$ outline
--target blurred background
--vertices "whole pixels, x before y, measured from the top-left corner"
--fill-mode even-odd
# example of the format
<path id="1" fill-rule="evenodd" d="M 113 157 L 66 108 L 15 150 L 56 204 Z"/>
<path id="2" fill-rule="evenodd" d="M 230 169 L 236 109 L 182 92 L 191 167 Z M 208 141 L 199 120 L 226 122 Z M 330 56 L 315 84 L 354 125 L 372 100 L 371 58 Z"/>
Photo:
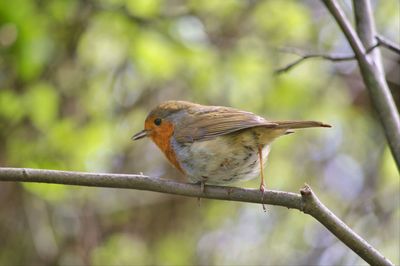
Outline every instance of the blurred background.
<path id="1" fill-rule="evenodd" d="M 231 106 L 250 111 L 271 119 L 313 119 L 332 124 L 334 128 L 303 130 L 274 142 L 266 170 L 268 188 L 296 192 L 306 183 L 310 184 L 322 201 L 347 224 L 396 264 L 400 264 L 400 178 L 379 123 L 372 108 L 355 62 L 335 63 L 317 59 L 308 60 L 287 72 L 276 74 L 275 70 L 299 59 L 297 55 L 282 50 L 294 47 L 302 51 L 341 54 L 352 53 L 337 25 L 320 1 L 258 0 L 203 1 L 199 0 L 68 0 L 15 0 L 0 2 L 0 166 L 120 173 L 143 173 L 155 178 L 159 177 L 185 181 L 149 140 L 133 142 L 129 138 L 141 129 L 147 112 L 158 103 L 171 99 L 181 99 L 205 104 Z M 132 190 L 92 188 L 56 185 L 0 183 L 0 265 L 253 265 L 366 265 L 363 261 L 314 219 L 295 210 L 269 206 L 265 214 L 260 205 L 202 199 L 201 207 L 196 199 Z M 372 1 L 378 32 L 396 43 L 400 43 L 400 3 L 396 0 Z M 397 101 L 400 94 L 399 56 L 382 48 L 388 83 Z M 353 18 L 351 1 L 339 1 L 349 17 Z M 236 186 L 257 188 L 260 180 L 256 179 Z"/>

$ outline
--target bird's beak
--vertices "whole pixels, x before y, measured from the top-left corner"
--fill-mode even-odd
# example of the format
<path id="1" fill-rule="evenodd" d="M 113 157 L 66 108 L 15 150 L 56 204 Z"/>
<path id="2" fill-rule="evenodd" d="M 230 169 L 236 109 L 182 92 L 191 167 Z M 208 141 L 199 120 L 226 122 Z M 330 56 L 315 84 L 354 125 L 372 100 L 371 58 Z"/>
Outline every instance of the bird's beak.
<path id="1" fill-rule="evenodd" d="M 141 139 L 145 137 L 148 137 L 150 132 L 150 131 L 145 129 L 137 133 L 131 137 L 132 140 L 136 140 Z"/>

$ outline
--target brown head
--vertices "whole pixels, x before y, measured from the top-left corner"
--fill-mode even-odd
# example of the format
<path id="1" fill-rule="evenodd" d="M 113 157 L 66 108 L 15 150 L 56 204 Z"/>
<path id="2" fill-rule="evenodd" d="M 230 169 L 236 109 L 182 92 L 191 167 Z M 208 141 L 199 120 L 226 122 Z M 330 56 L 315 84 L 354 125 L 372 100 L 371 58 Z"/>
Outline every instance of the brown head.
<path id="1" fill-rule="evenodd" d="M 145 137 L 150 137 L 152 140 L 160 149 L 166 156 L 171 163 L 179 170 L 183 172 L 178 162 L 177 162 L 175 154 L 170 144 L 170 140 L 174 132 L 176 123 L 185 113 L 184 111 L 190 108 L 198 105 L 193 103 L 182 101 L 168 101 L 161 104 L 156 107 L 150 112 L 145 120 L 144 129 L 136 134 L 130 139 L 135 140 L 141 139 Z"/>

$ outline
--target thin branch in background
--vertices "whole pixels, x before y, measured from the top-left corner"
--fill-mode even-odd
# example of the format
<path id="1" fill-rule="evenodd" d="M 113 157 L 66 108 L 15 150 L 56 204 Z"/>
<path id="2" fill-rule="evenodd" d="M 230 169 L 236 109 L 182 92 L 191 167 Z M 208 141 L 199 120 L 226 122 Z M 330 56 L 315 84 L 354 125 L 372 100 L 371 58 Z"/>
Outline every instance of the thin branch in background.
<path id="1" fill-rule="evenodd" d="M 339 4 L 334 0 L 321 0 L 334 18 L 341 29 L 347 40 L 353 50 L 357 60 L 364 83 L 369 92 L 371 101 L 378 115 L 384 130 L 387 141 L 396 163 L 398 169 L 400 169 L 400 117 L 392 95 L 390 91 L 383 72 L 380 67 L 382 64 L 379 56 L 367 56 L 365 47 L 373 46 L 375 43 L 369 42 L 364 44 L 356 33 Z M 372 18 L 371 6 L 369 2 L 365 0 L 352 1 L 359 7 L 354 9 L 355 15 L 363 21 L 369 22 L 369 24 L 374 24 Z M 357 27 L 362 27 L 364 31 L 370 31 L 367 36 L 371 36 L 371 31 L 373 34 L 373 42 L 376 35 L 372 28 L 367 25 L 362 26 L 359 22 Z"/>
<path id="2" fill-rule="evenodd" d="M 274 72 L 276 74 L 280 74 L 288 71 L 305 60 L 315 58 L 324 59 L 329 61 L 336 62 L 351 61 L 356 59 L 355 55 L 324 54 L 314 53 L 305 53 L 299 50 L 300 49 L 290 48 L 284 48 L 279 50 L 282 52 L 289 53 L 291 53 L 300 56 L 300 58 L 285 66 L 281 68 L 276 69 Z M 379 41 L 378 42 L 366 50 L 367 54 L 374 50 L 375 48 L 380 46 L 381 44 Z"/>
<path id="3" fill-rule="evenodd" d="M 392 51 L 400 55 L 400 45 L 397 44 L 392 41 L 387 39 L 387 38 L 378 35 L 378 36 L 375 37 L 379 45 L 383 46 Z"/>
<path id="4" fill-rule="evenodd" d="M 103 187 L 133 189 L 159 192 L 198 198 L 206 198 L 233 201 L 275 205 L 299 210 L 312 216 L 322 224 L 333 234 L 369 264 L 374 265 L 394 265 L 377 250 L 357 234 L 327 208 L 317 197 L 308 185 L 301 189 L 300 195 L 295 193 L 269 190 L 264 191 L 265 197 L 260 198 L 260 191 L 257 189 L 248 189 L 232 187 L 210 186 L 206 186 L 203 192 L 198 185 L 178 182 L 165 179 L 157 179 L 142 175 L 114 174 L 108 174 L 62 171 L 38 169 L 16 168 L 0 168 L 0 181 L 23 182 L 35 182 L 96 187 Z"/>
<path id="5" fill-rule="evenodd" d="M 350 61 L 355 60 L 355 56 L 353 55 L 336 55 L 312 53 L 310 54 L 302 54 L 298 52 L 293 52 L 292 50 L 292 54 L 293 53 L 300 56 L 300 58 L 285 66 L 274 71 L 275 74 L 280 74 L 288 71 L 299 64 L 305 60 L 314 58 L 318 58 L 328 60 L 333 62 L 337 62 Z"/>

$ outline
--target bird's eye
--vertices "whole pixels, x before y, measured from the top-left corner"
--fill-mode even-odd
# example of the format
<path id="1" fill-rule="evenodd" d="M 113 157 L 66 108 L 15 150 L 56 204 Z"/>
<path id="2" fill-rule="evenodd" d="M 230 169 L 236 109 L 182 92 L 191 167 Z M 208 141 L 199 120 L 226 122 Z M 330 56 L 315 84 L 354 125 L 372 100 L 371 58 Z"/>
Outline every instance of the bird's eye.
<path id="1" fill-rule="evenodd" d="M 161 118 L 157 118 L 154 120 L 154 124 L 157 126 L 161 125 L 162 121 L 162 119 Z"/>

